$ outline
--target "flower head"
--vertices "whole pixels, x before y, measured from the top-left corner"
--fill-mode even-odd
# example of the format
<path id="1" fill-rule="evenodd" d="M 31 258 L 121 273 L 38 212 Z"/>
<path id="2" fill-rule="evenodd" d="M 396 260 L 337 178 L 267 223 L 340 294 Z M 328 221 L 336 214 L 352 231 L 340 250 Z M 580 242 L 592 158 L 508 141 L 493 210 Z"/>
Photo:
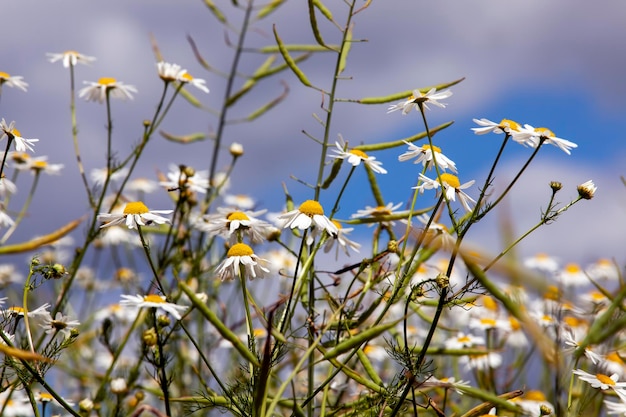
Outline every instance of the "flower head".
<path id="1" fill-rule="evenodd" d="M 559 138 L 550 130 L 543 127 L 536 128 L 526 123 L 520 131 L 523 134 L 529 135 L 529 138 L 526 143 L 532 147 L 536 147 L 544 143 L 551 144 L 558 147 L 566 153 L 571 155 L 570 149 L 577 147 L 577 144 L 574 143 L 565 139 Z"/>
<path id="2" fill-rule="evenodd" d="M 62 61 L 63 67 L 67 68 L 76 66 L 79 63 L 86 64 L 90 64 L 97 59 L 96 58 L 82 54 L 76 51 L 70 50 L 61 53 L 47 53 L 48 58 L 51 63 Z"/>
<path id="3" fill-rule="evenodd" d="M 45 333 L 52 334 L 61 333 L 66 339 L 70 337 L 71 331 L 81 324 L 76 320 L 70 320 L 69 316 L 65 316 L 58 311 L 53 319 L 51 316 L 45 318 L 41 326 L 45 329 Z"/>
<path id="4" fill-rule="evenodd" d="M 582 184 L 578 185 L 577 189 L 578 193 L 581 198 L 589 200 L 593 198 L 597 189 L 597 188 L 591 179 Z"/>
<path id="5" fill-rule="evenodd" d="M 299 228 L 297 229 L 305 230 L 311 227 L 317 227 L 322 230 L 326 230 L 330 236 L 336 236 L 338 231 L 336 226 L 324 214 L 324 210 L 320 203 L 314 200 L 307 200 L 300 205 L 298 209 L 288 212 L 278 216 L 278 222 L 280 223 L 280 227 L 285 228 L 289 227 L 292 229 Z"/>
<path id="6" fill-rule="evenodd" d="M 457 171 L 455 163 L 444 155 L 439 147 L 433 146 L 427 144 L 419 147 L 409 142 L 403 141 L 409 146 L 408 151 L 402 154 L 398 158 L 399 161 L 403 162 L 416 157 L 415 164 L 422 163 L 425 168 L 432 168 L 435 164 L 435 160 L 438 167 L 443 170 L 449 170 L 456 173 Z"/>
<path id="7" fill-rule="evenodd" d="M 422 184 L 413 188 L 422 192 L 426 189 L 437 189 L 442 186 L 447 199 L 453 201 L 455 201 L 457 195 L 460 202 L 468 212 L 472 210 L 472 206 L 477 203 L 462 190 L 467 188 L 474 184 L 475 181 L 473 180 L 461 185 L 458 177 L 447 173 L 443 173 L 440 175 L 441 179 L 441 185 L 438 179 L 431 179 L 420 173 L 419 177 L 423 182 Z"/>
<path id="8" fill-rule="evenodd" d="M 351 218 L 367 218 L 372 220 L 369 225 L 371 226 L 375 223 L 380 223 L 384 225 L 391 226 L 395 225 L 394 221 L 384 220 L 385 217 L 393 215 L 396 210 L 402 206 L 402 203 L 398 203 L 394 205 L 393 203 L 388 203 L 387 205 L 374 207 L 368 206 L 367 205 L 365 209 L 357 210 L 357 212 L 351 215 Z"/>
<path id="9" fill-rule="evenodd" d="M 156 210 L 150 211 L 142 201 L 127 203 L 122 214 L 110 213 L 101 213 L 97 216 L 98 220 L 105 223 L 100 228 L 118 225 L 125 223 L 129 229 L 133 229 L 139 226 L 144 226 L 148 225 L 170 223 L 170 220 L 158 214 L 170 214 L 174 210 Z"/>
<path id="10" fill-rule="evenodd" d="M 28 83 L 24 82 L 22 76 L 10 76 L 8 73 L 0 71 L 0 88 L 5 84 L 10 87 L 15 87 L 20 89 L 26 92 L 27 91 Z"/>
<path id="11" fill-rule="evenodd" d="M 594 388 L 598 388 L 602 390 L 607 390 L 609 389 L 618 390 L 626 388 L 626 382 L 619 382 L 618 374 L 613 374 L 609 376 L 602 374 L 596 374 L 594 375 L 586 372 L 580 369 L 576 369 L 572 372 L 579 377 L 579 379 L 588 383 Z"/>
<path id="12" fill-rule="evenodd" d="M 256 217 L 266 212 L 264 210 L 253 212 L 226 209 L 224 208 L 218 208 L 218 214 L 207 215 L 195 223 L 196 228 L 205 232 L 212 236 L 220 236 L 226 239 L 230 239 L 231 243 L 235 243 L 239 235 L 247 234 L 250 240 L 255 243 L 262 242 L 272 226 L 268 223 Z"/>
<path id="13" fill-rule="evenodd" d="M 441 108 L 445 108 L 446 104 L 438 102 L 449 97 L 453 94 L 450 90 L 447 90 L 437 92 L 436 88 L 431 88 L 427 93 L 423 93 L 419 90 L 413 90 L 413 94 L 404 101 L 394 105 L 389 106 L 387 114 L 401 109 L 404 116 L 409 113 L 413 108 L 417 108 L 421 105 L 427 109 L 429 109 L 426 103 L 431 103 Z"/>
<path id="14" fill-rule="evenodd" d="M 14 128 L 15 124 L 13 120 L 8 126 L 6 122 L 3 118 L 0 122 L 0 128 L 3 133 L 1 140 L 6 136 L 10 140 L 14 141 L 15 145 L 16 152 L 25 152 L 27 149 L 34 153 L 33 143 L 39 141 L 39 139 L 26 139 L 22 137 L 20 131 Z"/>
<path id="15" fill-rule="evenodd" d="M 79 92 L 79 97 L 84 98 L 89 101 L 97 101 L 102 103 L 107 99 L 107 94 L 114 98 L 125 99 L 133 99 L 132 93 L 136 94 L 137 90 L 134 86 L 125 84 L 116 80 L 115 78 L 108 77 L 104 77 L 95 82 L 84 81 L 89 86 L 82 88 Z"/>
<path id="16" fill-rule="evenodd" d="M 182 189 L 188 189 L 197 193 L 205 193 L 209 186 L 208 171 L 196 171 L 192 168 L 184 165 L 178 165 L 170 164 L 170 171 L 167 175 L 168 181 L 161 181 L 159 184 L 169 190 L 181 188 Z"/>
<path id="17" fill-rule="evenodd" d="M 336 257 L 337 259 L 339 252 L 340 247 L 348 257 L 349 255 L 349 248 L 358 253 L 361 245 L 354 241 L 348 240 L 347 235 L 355 228 L 343 228 L 341 224 L 334 220 L 330 220 L 337 228 L 337 232 L 336 236 L 332 238 L 327 240 L 324 247 L 324 252 L 328 253 L 332 250 L 333 246 L 336 246 Z"/>
<path id="18" fill-rule="evenodd" d="M 387 172 L 382 166 L 381 162 L 376 160 L 376 158 L 368 155 L 363 151 L 356 149 L 348 149 L 341 135 L 339 135 L 339 141 L 335 142 L 337 148 L 333 149 L 336 155 L 331 155 L 332 158 L 346 160 L 354 167 L 358 166 L 362 162 L 375 172 L 381 174 L 386 174 Z"/>
<path id="19" fill-rule="evenodd" d="M 182 306 L 172 303 L 166 302 L 166 298 L 167 297 L 155 294 L 151 294 L 147 295 L 138 295 L 134 296 L 130 295 L 121 295 L 122 300 L 120 301 L 120 305 L 122 306 L 134 308 L 154 308 L 162 310 L 170 314 L 179 321 L 181 318 L 181 312 L 185 312 L 188 308 L 186 306 Z"/>
<path id="20" fill-rule="evenodd" d="M 260 263 L 268 262 L 255 255 L 251 247 L 242 243 L 237 243 L 228 250 L 226 259 L 219 265 L 216 272 L 222 281 L 226 279 L 232 280 L 236 276 L 242 278 L 241 273 L 242 266 L 245 271 L 247 276 L 251 279 L 258 277 L 263 277 L 265 273 L 271 272 Z"/>

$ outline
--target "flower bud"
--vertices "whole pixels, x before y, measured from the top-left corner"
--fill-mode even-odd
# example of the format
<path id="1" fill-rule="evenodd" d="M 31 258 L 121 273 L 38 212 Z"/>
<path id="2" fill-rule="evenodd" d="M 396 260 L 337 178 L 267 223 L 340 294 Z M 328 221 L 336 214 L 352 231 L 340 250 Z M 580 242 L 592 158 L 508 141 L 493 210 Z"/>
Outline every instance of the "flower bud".
<path id="1" fill-rule="evenodd" d="M 594 184 L 592 180 L 590 180 L 582 184 L 577 187 L 578 193 L 581 198 L 589 200 L 593 198 L 594 195 L 597 188 Z"/>
<path id="2" fill-rule="evenodd" d="M 242 145 L 236 142 L 234 142 L 230 145 L 229 150 L 230 154 L 235 158 L 242 156 L 244 154 L 244 150 Z"/>

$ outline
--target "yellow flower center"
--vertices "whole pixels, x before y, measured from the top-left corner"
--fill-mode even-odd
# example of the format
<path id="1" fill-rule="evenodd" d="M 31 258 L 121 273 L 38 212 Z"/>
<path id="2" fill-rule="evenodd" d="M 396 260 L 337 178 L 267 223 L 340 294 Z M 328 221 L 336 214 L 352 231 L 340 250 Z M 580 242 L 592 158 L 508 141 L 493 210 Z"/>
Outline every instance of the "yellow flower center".
<path id="1" fill-rule="evenodd" d="M 227 253 L 227 257 L 239 256 L 249 256 L 254 254 L 254 253 L 251 247 L 245 244 L 241 243 L 237 243 L 230 248 Z"/>
<path id="2" fill-rule="evenodd" d="M 0 79 L 5 79 L 5 80 L 10 78 L 10 75 L 8 73 L 0 71 Z"/>
<path id="3" fill-rule="evenodd" d="M 371 215 L 374 216 L 382 216 L 391 215 L 391 211 L 385 206 L 378 206 L 373 209 L 372 208 Z"/>
<path id="4" fill-rule="evenodd" d="M 193 80 L 194 78 L 193 76 L 188 73 L 184 73 L 181 77 L 183 80 L 184 81 L 189 82 Z"/>
<path id="5" fill-rule="evenodd" d="M 526 400 L 537 401 L 546 401 L 546 397 L 545 396 L 541 391 L 535 390 L 531 390 L 526 393 L 524 397 Z"/>
<path id="6" fill-rule="evenodd" d="M 106 86 L 110 86 L 116 83 L 118 81 L 114 78 L 110 77 L 103 77 L 98 80 L 98 84 Z"/>
<path id="7" fill-rule="evenodd" d="M 368 155 L 364 152 L 357 149 L 352 149 L 348 151 L 348 152 L 359 157 L 363 159 L 368 159 Z"/>
<path id="8" fill-rule="evenodd" d="M 143 202 L 139 201 L 140 202 L 131 202 L 127 203 L 124 209 L 123 214 L 126 215 L 139 215 L 144 214 L 149 212 L 149 210 L 145 205 Z"/>
<path id="9" fill-rule="evenodd" d="M 513 331 L 517 331 L 521 329 L 521 325 L 519 321 L 515 318 L 513 317 L 509 317 L 509 321 L 511 328 Z"/>
<path id="10" fill-rule="evenodd" d="M 543 127 L 533 129 L 536 130 L 534 131 L 540 134 L 540 136 L 545 137 L 553 137 L 555 136 L 553 132 L 552 131 L 548 129 Z"/>
<path id="11" fill-rule="evenodd" d="M 31 168 L 38 170 L 44 169 L 48 166 L 47 161 L 43 160 L 37 160 L 32 163 Z"/>
<path id="12" fill-rule="evenodd" d="M 454 175 L 447 173 L 442 173 L 441 176 L 441 180 L 442 182 L 447 184 L 451 187 L 457 189 L 460 187 L 460 182 L 458 178 Z"/>
<path id="13" fill-rule="evenodd" d="M 579 326 L 581 323 L 581 321 L 580 320 L 576 318 L 571 316 L 568 316 L 563 318 L 564 323 L 571 327 L 571 328 L 575 328 Z"/>
<path id="14" fill-rule="evenodd" d="M 299 206 L 299 211 L 307 216 L 312 217 L 315 215 L 323 215 L 324 213 L 323 209 L 320 203 L 314 200 L 308 200 L 304 202 Z"/>
<path id="15" fill-rule="evenodd" d="M 13 128 L 11 132 L 14 136 L 21 137 L 21 132 L 17 129 Z"/>
<path id="16" fill-rule="evenodd" d="M 516 122 L 512 120 L 508 119 L 502 119 L 502 120 L 499 125 L 500 128 L 509 128 L 510 130 L 519 131 L 520 129 L 520 125 Z"/>
<path id="17" fill-rule="evenodd" d="M 482 300 L 482 303 L 485 308 L 491 311 L 497 311 L 498 309 L 498 305 L 494 299 L 495 298 L 493 298 L 489 296 L 483 296 L 481 300 Z"/>
<path id="18" fill-rule="evenodd" d="M 601 267 L 612 267 L 613 265 L 612 261 L 604 258 L 597 261 L 596 264 Z"/>
<path id="19" fill-rule="evenodd" d="M 342 225 L 338 222 L 334 220 L 331 220 L 331 221 L 337 228 L 338 229 L 342 229 Z"/>
<path id="20" fill-rule="evenodd" d="M 24 310 L 22 307 L 15 306 L 9 307 L 8 311 L 9 310 L 17 314 L 24 314 L 25 311 Z"/>
<path id="21" fill-rule="evenodd" d="M 47 402 L 52 401 L 53 397 L 51 394 L 42 392 L 39 395 L 39 397 L 40 401 L 45 402 Z"/>
<path id="22" fill-rule="evenodd" d="M 420 148 L 424 151 L 426 151 L 430 150 L 434 153 L 441 153 L 441 149 L 439 147 L 432 145 L 434 146 L 428 145 L 424 145 Z"/>
<path id="23" fill-rule="evenodd" d="M 158 303 L 165 303 L 165 301 L 160 295 L 154 294 L 148 294 L 150 295 L 146 295 L 143 297 L 145 302 Z"/>
<path id="24" fill-rule="evenodd" d="M 567 264 L 565 268 L 565 271 L 572 274 L 579 273 L 581 270 L 579 266 L 579 265 L 572 263 L 568 264 Z"/>
<path id="25" fill-rule="evenodd" d="M 481 320 L 480 318 L 480 323 L 487 326 L 494 327 L 496 326 L 496 320 L 491 318 L 482 318 Z"/>
<path id="26" fill-rule="evenodd" d="M 463 343 L 470 342 L 471 340 L 469 336 L 464 336 L 457 338 L 457 341 L 461 343 Z"/>
<path id="27" fill-rule="evenodd" d="M 589 295 L 592 300 L 598 302 L 603 301 L 607 298 L 603 294 L 597 291 L 592 291 Z"/>
<path id="28" fill-rule="evenodd" d="M 554 286 L 550 285 L 552 286 L 548 286 L 548 288 L 545 294 L 544 293 L 544 298 L 550 300 L 558 300 L 559 298 L 559 291 L 558 287 Z"/>
<path id="29" fill-rule="evenodd" d="M 604 374 L 596 374 L 596 378 L 602 383 L 607 385 L 611 385 L 611 386 L 615 385 L 615 381 L 614 381 L 608 376 Z"/>
<path id="30" fill-rule="evenodd" d="M 25 163 L 31 157 L 26 153 L 13 153 L 11 157 L 12 157 L 13 160 L 18 163 Z"/>
<path id="31" fill-rule="evenodd" d="M 227 220 L 230 221 L 238 220 L 241 221 L 246 220 L 250 220 L 248 216 L 245 213 L 237 211 L 231 213 L 227 216 Z"/>
<path id="32" fill-rule="evenodd" d="M 617 352 L 615 351 L 608 354 L 606 357 L 607 360 L 618 363 L 623 364 L 624 362 Z"/>

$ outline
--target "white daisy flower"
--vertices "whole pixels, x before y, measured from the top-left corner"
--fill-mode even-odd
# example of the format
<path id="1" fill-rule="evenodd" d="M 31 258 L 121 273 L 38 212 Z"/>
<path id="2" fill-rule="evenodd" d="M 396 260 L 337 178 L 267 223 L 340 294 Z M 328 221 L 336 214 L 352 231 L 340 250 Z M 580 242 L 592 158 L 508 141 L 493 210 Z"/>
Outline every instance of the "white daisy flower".
<path id="1" fill-rule="evenodd" d="M 413 94 L 404 101 L 400 103 L 389 106 L 387 113 L 390 113 L 402 109 L 402 114 L 405 115 L 409 113 L 413 108 L 418 108 L 418 104 L 423 103 L 424 108 L 429 109 L 426 103 L 431 103 L 441 108 L 445 108 L 446 104 L 438 102 L 449 97 L 453 94 L 450 90 L 447 90 L 437 92 L 436 88 L 431 88 L 427 93 L 423 93 L 419 90 L 413 90 Z"/>
<path id="2" fill-rule="evenodd" d="M 0 71 L 0 89 L 4 85 L 11 87 L 18 88 L 26 92 L 27 91 L 28 83 L 24 82 L 22 76 L 10 76 L 8 73 Z"/>
<path id="3" fill-rule="evenodd" d="M 41 306 L 33 310 L 29 310 L 27 314 L 28 317 L 34 319 L 40 323 L 52 318 L 48 310 L 50 307 L 50 303 L 46 303 Z M 24 308 L 17 306 L 12 306 L 2 312 L 5 317 L 15 317 L 19 316 L 24 317 L 25 312 Z"/>
<path id="4" fill-rule="evenodd" d="M 602 390 L 606 390 L 610 389 L 617 390 L 626 388 L 626 382 L 619 382 L 618 374 L 613 374 L 610 376 L 603 374 L 591 374 L 584 371 L 580 369 L 576 369 L 572 371 L 576 375 L 583 381 L 588 383 L 594 388 L 598 388 Z"/>
<path id="5" fill-rule="evenodd" d="M 425 168 L 432 168 L 436 162 L 439 168 L 445 170 L 449 170 L 455 173 L 457 172 L 456 166 L 454 162 L 441 153 L 441 149 L 435 146 L 431 146 L 427 144 L 419 147 L 410 142 L 404 141 L 409 147 L 408 151 L 402 154 L 398 158 L 399 162 L 403 162 L 416 157 L 415 164 L 422 163 Z"/>
<path id="6" fill-rule="evenodd" d="M 6 196 L 15 194 L 17 191 L 17 186 L 10 180 L 6 178 L 3 173 L 1 180 L 0 178 L 0 198 L 5 198 Z"/>
<path id="7" fill-rule="evenodd" d="M 597 189 L 597 188 L 591 179 L 582 184 L 578 185 L 577 189 L 578 193 L 581 198 L 589 200 L 593 198 Z"/>
<path id="8" fill-rule="evenodd" d="M 599 280 L 618 281 L 620 273 L 617 265 L 612 261 L 603 257 L 587 267 L 586 272 L 591 278 L 595 280 Z"/>
<path id="9" fill-rule="evenodd" d="M 271 271 L 261 264 L 269 261 L 259 258 L 253 251 L 251 247 L 242 243 L 237 243 L 228 250 L 226 259 L 219 265 L 216 271 L 219 278 L 223 281 L 226 279 L 231 280 L 237 277 L 242 278 L 240 265 L 244 267 L 247 277 L 252 280 L 258 276 L 262 278 L 265 274 Z"/>
<path id="10" fill-rule="evenodd" d="M 471 334 L 465 334 L 464 332 L 460 332 L 455 336 L 450 338 L 444 341 L 444 346 L 448 349 L 460 349 L 469 348 L 477 346 L 482 346 L 485 344 L 485 340 L 483 337 L 475 336 Z"/>
<path id="11" fill-rule="evenodd" d="M 7 227 L 12 227 L 15 223 L 13 219 L 3 210 L 1 206 L 0 207 L 0 228 Z"/>
<path id="12" fill-rule="evenodd" d="M 65 316 L 61 313 L 57 312 L 54 319 L 50 316 L 45 318 L 42 324 L 42 326 L 47 334 L 52 334 L 61 333 L 66 339 L 70 337 L 71 331 L 80 325 L 80 322 L 76 320 L 70 320 L 69 316 Z"/>
<path id="13" fill-rule="evenodd" d="M 472 207 L 476 202 L 463 191 L 461 191 L 473 185 L 475 181 L 473 180 L 461 185 L 458 177 L 448 173 L 442 173 L 440 176 L 443 183 L 443 188 L 447 199 L 451 201 L 455 201 L 457 196 L 459 197 L 459 201 L 468 212 L 472 211 Z M 419 178 L 424 182 L 420 185 L 412 188 L 422 192 L 426 189 L 438 189 L 441 185 L 438 179 L 431 179 L 420 173 Z"/>
<path id="14" fill-rule="evenodd" d="M 483 354 L 478 354 L 463 356 L 460 358 L 459 363 L 465 365 L 466 369 L 471 370 L 488 371 L 486 370 L 498 368 L 502 365 L 503 360 L 501 354 L 494 352 L 487 352 Z"/>
<path id="15" fill-rule="evenodd" d="M 380 223 L 387 226 L 394 226 L 396 222 L 392 221 L 381 220 L 388 216 L 391 216 L 396 210 L 402 206 L 402 203 L 394 204 L 390 202 L 387 205 L 374 207 L 368 206 L 364 209 L 357 210 L 357 212 L 351 215 L 351 218 L 356 219 L 370 218 L 375 220 L 368 225 L 371 226 L 375 223 Z"/>
<path id="16" fill-rule="evenodd" d="M 193 168 L 182 165 L 178 165 L 170 164 L 170 170 L 167 174 L 168 181 L 162 181 L 158 184 L 170 190 L 177 189 L 179 188 L 188 189 L 197 193 L 205 193 L 209 186 L 208 171 L 195 171 Z"/>
<path id="17" fill-rule="evenodd" d="M 544 253 L 539 253 L 535 255 L 524 260 L 524 266 L 528 268 L 534 269 L 551 274 L 555 273 L 559 267 L 559 263 L 557 259 L 548 255 Z"/>
<path id="18" fill-rule="evenodd" d="M 90 177 L 94 184 L 94 186 L 102 186 L 105 182 L 108 174 L 108 170 L 106 167 L 100 169 L 96 168 L 91 170 Z M 117 181 L 124 178 L 128 173 L 128 169 L 126 168 L 116 169 L 110 176 L 110 181 Z"/>
<path id="19" fill-rule="evenodd" d="M 134 296 L 130 295 L 121 295 L 122 300 L 120 301 L 120 305 L 124 307 L 137 308 L 156 308 L 165 311 L 178 320 L 182 319 L 181 312 L 185 312 L 188 308 L 186 306 L 182 306 L 172 303 L 166 302 L 166 298 L 167 297 L 155 294 L 151 294 L 147 295 L 138 295 Z"/>
<path id="20" fill-rule="evenodd" d="M 266 212 L 266 210 L 257 211 L 255 212 L 232 210 L 224 208 L 217 208 L 218 214 L 207 215 L 195 222 L 194 226 L 198 229 L 207 233 L 213 236 L 220 236 L 235 243 L 239 234 L 247 234 L 249 239 L 255 243 L 259 243 L 265 240 L 267 234 L 272 227 L 270 224 L 256 217 Z"/>
<path id="21" fill-rule="evenodd" d="M 29 161 L 30 168 L 32 173 L 38 173 L 43 172 L 49 175 L 59 175 L 65 164 L 49 164 L 47 161 L 47 156 L 42 156 L 44 157 L 32 158 Z"/>
<path id="22" fill-rule="evenodd" d="M 590 282 L 588 277 L 581 267 L 575 263 L 569 263 L 560 271 L 556 275 L 557 280 L 564 286 L 569 287 L 577 287 L 586 285 Z"/>
<path id="23" fill-rule="evenodd" d="M 342 248 L 346 256 L 350 256 L 348 248 L 353 250 L 353 251 L 358 253 L 361 246 L 360 244 L 347 238 L 347 235 L 355 229 L 353 228 L 343 228 L 341 224 L 334 220 L 330 221 L 336 226 L 338 231 L 336 235 L 332 238 L 327 240 L 324 246 L 324 252 L 327 253 L 331 251 L 334 245 L 336 248 L 336 259 L 338 258 L 339 250 Z"/>
<path id="24" fill-rule="evenodd" d="M 333 158 L 346 160 L 354 167 L 358 166 L 362 162 L 374 171 L 375 173 L 386 174 L 387 172 L 382 166 L 381 162 L 376 160 L 376 158 L 368 155 L 364 152 L 357 149 L 346 150 L 346 145 L 341 135 L 339 135 L 339 141 L 335 142 L 337 148 L 332 150 L 336 154 L 329 157 Z"/>
<path id="25" fill-rule="evenodd" d="M 74 67 L 79 63 L 86 64 L 90 64 L 96 60 L 96 58 L 82 54 L 72 50 L 69 50 L 62 53 L 47 53 L 46 55 L 48 56 L 49 62 L 53 63 L 58 61 L 62 61 L 62 63 L 65 68 Z"/>
<path id="26" fill-rule="evenodd" d="M 542 127 L 536 128 L 528 124 L 525 124 L 523 129 L 521 129 L 520 133 L 531 135 L 527 142 L 532 147 L 536 147 L 543 143 L 547 143 L 558 147 L 566 153 L 571 155 L 570 149 L 577 148 L 578 145 L 568 140 L 556 137 L 554 133 L 550 130 Z"/>
<path id="27" fill-rule="evenodd" d="M 253 208 L 256 204 L 254 199 L 248 195 L 242 194 L 229 194 L 224 196 L 224 203 L 232 207 L 238 208 L 242 210 L 249 210 Z"/>
<path id="28" fill-rule="evenodd" d="M 182 78 L 178 80 L 184 84 L 190 84 L 197 88 L 206 93 L 209 93 L 209 89 L 206 85 L 206 81 L 203 79 L 195 78 L 190 74 L 186 71 L 181 77 Z"/>
<path id="29" fill-rule="evenodd" d="M 111 98 L 118 98 L 123 100 L 128 99 L 133 99 L 132 94 L 136 94 L 137 90 L 134 86 L 125 84 L 116 80 L 115 78 L 107 77 L 102 77 L 96 82 L 85 81 L 84 83 L 89 85 L 79 91 L 79 97 L 84 98 L 88 101 L 96 101 L 100 103 L 104 102 L 107 96 L 107 91 Z"/>
<path id="30" fill-rule="evenodd" d="M 338 231 L 336 226 L 324 214 L 323 208 L 319 202 L 312 200 L 307 200 L 300 205 L 298 209 L 282 214 L 277 219 L 281 228 L 288 228 L 305 230 L 311 227 L 316 227 L 322 230 L 326 230 L 333 237 L 337 235 Z"/>
<path id="31" fill-rule="evenodd" d="M 150 211 L 143 202 L 140 201 L 136 202 L 131 202 L 127 203 L 122 214 L 110 213 L 100 213 L 97 217 L 98 221 L 104 222 L 101 228 L 124 224 L 124 222 L 129 229 L 133 229 L 139 226 L 144 226 L 154 224 L 161 224 L 170 223 L 170 219 L 161 216 L 158 214 L 169 214 L 173 212 L 173 210 L 156 210 Z"/>
<path id="32" fill-rule="evenodd" d="M 6 122 L 3 118 L 0 123 L 0 128 L 3 133 L 1 140 L 6 136 L 10 140 L 14 141 L 15 145 L 16 152 L 24 152 L 28 149 L 32 152 L 34 152 L 33 144 L 39 141 L 39 139 L 27 139 L 23 138 L 18 130 L 14 128 L 15 124 L 13 120 L 8 126 Z"/>
<path id="33" fill-rule="evenodd" d="M 180 65 L 161 61 L 156 64 L 159 77 L 167 82 L 176 81 L 180 81 L 182 76 L 186 73 L 186 70 L 181 67 Z"/>
<path id="34" fill-rule="evenodd" d="M 154 192 L 158 189 L 158 184 L 154 181 L 144 177 L 140 177 L 132 180 L 128 182 L 125 188 L 125 191 L 134 193 L 147 194 Z"/>

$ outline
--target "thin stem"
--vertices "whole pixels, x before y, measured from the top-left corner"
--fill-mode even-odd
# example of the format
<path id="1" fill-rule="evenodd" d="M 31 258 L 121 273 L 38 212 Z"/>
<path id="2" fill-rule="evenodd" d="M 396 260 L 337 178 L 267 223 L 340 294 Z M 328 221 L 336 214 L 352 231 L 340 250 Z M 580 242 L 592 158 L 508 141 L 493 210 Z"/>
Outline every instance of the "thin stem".
<path id="1" fill-rule="evenodd" d="M 155 279 L 157 286 L 159 290 L 163 295 L 167 295 L 158 274 L 151 257 L 150 249 L 149 245 L 145 239 L 142 230 L 142 226 L 136 224 L 141 243 L 151 270 Z M 146 292 L 147 293 L 149 292 L 149 288 Z"/>
<path id="2" fill-rule="evenodd" d="M 153 319 L 153 325 L 157 335 L 157 341 L 158 359 L 157 366 L 159 370 L 160 374 L 160 387 L 163 394 L 163 400 L 165 404 L 165 410 L 167 416 L 171 416 L 171 409 L 169 397 L 169 386 L 165 367 L 166 363 L 164 356 L 163 349 L 163 342 L 156 315 L 156 308 L 152 308 L 150 313 Z"/>

